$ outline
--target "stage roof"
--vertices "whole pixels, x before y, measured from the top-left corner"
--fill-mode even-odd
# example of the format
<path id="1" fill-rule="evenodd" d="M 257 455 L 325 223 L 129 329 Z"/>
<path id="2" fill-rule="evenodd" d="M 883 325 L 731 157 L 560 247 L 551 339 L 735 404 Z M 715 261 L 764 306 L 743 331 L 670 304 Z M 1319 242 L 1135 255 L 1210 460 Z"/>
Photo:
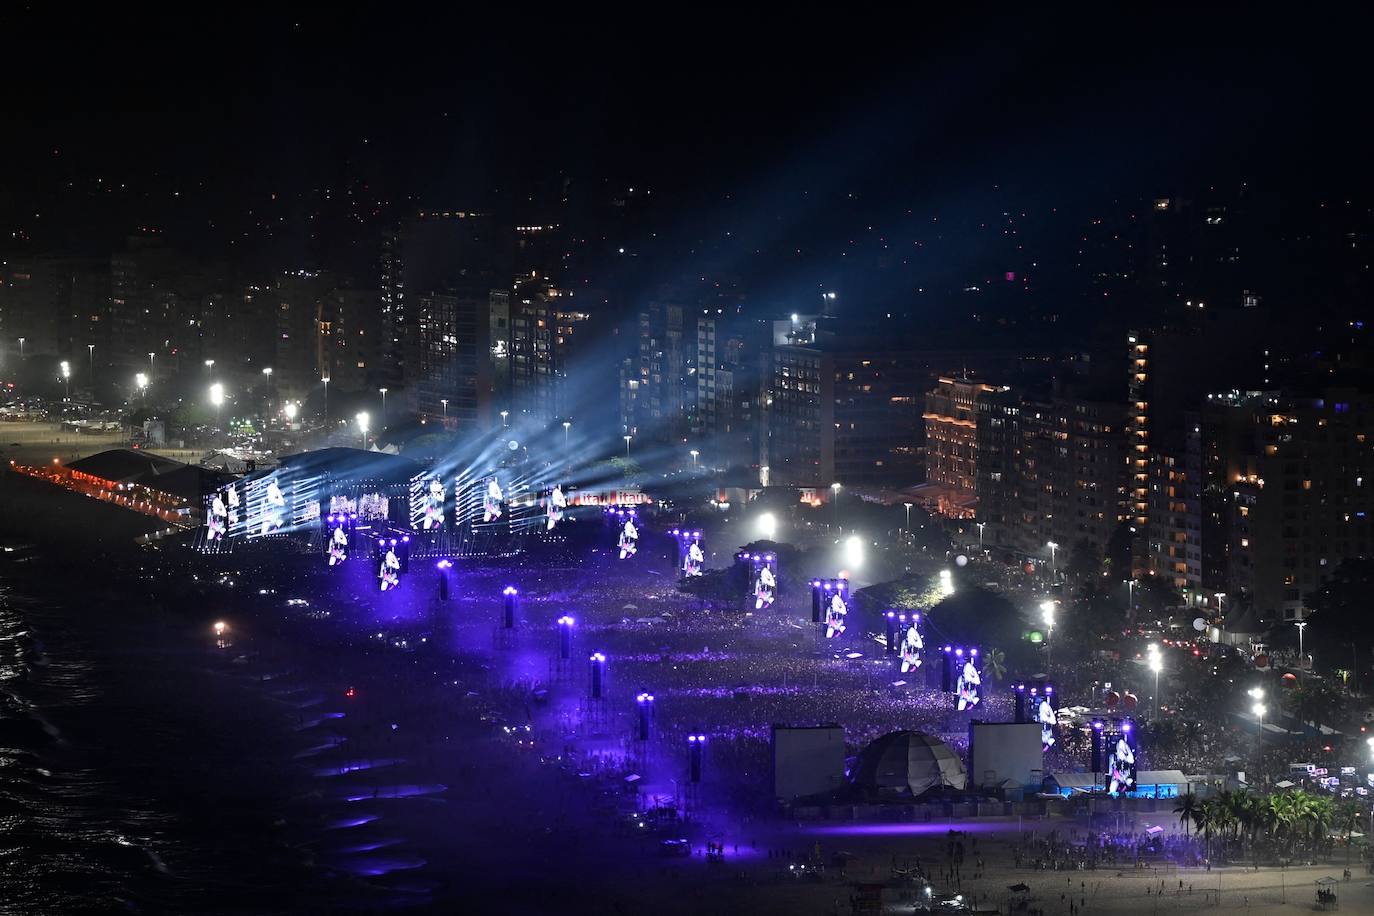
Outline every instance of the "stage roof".
<path id="1" fill-rule="evenodd" d="M 69 469 L 117 483 L 138 484 L 194 502 L 219 485 L 234 477 L 215 470 L 187 464 L 140 450 L 112 449 L 77 460 L 66 465 Z"/>
<path id="2" fill-rule="evenodd" d="M 423 467 L 413 460 L 380 452 L 344 447 L 329 447 L 282 457 L 279 465 L 298 473 L 328 475 L 334 483 L 362 482 L 366 481 L 389 485 L 404 484 L 423 471 Z M 260 473 L 252 476 L 264 476 Z"/>

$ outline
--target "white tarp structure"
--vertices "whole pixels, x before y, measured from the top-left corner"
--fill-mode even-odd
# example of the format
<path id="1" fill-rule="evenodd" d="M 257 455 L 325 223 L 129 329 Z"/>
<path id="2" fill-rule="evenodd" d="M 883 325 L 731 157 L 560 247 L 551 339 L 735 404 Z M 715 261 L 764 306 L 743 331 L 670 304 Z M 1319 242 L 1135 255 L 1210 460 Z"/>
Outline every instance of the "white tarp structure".
<path id="1" fill-rule="evenodd" d="M 934 788 L 965 789 L 967 780 L 963 765 L 958 756 L 943 742 L 937 738 L 911 731 L 899 731 L 887 734 L 870 743 L 861 753 L 853 774 L 855 784 L 862 788 L 918 796 Z"/>

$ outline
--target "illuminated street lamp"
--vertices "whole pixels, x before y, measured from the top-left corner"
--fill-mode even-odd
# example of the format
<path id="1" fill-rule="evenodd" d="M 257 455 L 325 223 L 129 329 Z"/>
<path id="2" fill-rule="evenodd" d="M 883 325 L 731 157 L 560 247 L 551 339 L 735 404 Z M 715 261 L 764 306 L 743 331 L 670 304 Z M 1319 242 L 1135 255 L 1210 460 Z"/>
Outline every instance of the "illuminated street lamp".
<path id="1" fill-rule="evenodd" d="M 501 410 L 500 413 L 503 428 L 507 426 L 507 419 L 509 414 L 509 410 Z"/>
<path id="2" fill-rule="evenodd" d="M 378 388 L 381 398 L 381 428 L 386 429 L 386 409 L 385 405 L 386 395 L 389 389 L 385 387 Z"/>
<path id="3" fill-rule="evenodd" d="M 24 337 L 19 337 L 18 339 L 21 361 L 24 357 L 24 349 L 26 338 Z"/>
<path id="4" fill-rule="evenodd" d="M 571 421 L 563 421 L 562 425 L 564 429 L 565 433 L 565 449 L 568 445 L 569 439 L 569 433 L 571 425 Z"/>
<path id="5" fill-rule="evenodd" d="M 841 489 L 841 485 L 838 481 L 831 484 L 832 494 L 832 499 L 835 522 L 837 528 L 839 523 L 838 516 L 838 496 Z"/>
<path id="6" fill-rule="evenodd" d="M 979 522 L 981 523 L 975 523 L 979 534 L 979 547 L 980 555 L 983 551 L 983 542 L 984 530 L 986 523 Z"/>
<path id="7" fill-rule="evenodd" d="M 286 402 L 283 407 L 283 412 L 289 422 L 294 422 L 298 412 L 298 405 L 294 402 Z"/>
<path id="8" fill-rule="evenodd" d="M 146 390 L 149 383 L 149 379 L 147 375 L 141 372 L 136 374 L 135 379 L 135 385 L 139 392 L 144 398 L 146 401 Z"/>
<path id="9" fill-rule="evenodd" d="M 689 451 L 692 461 L 692 466 L 695 468 L 697 465 L 697 461 L 699 454 L 699 450 L 693 449 Z"/>
<path id="10" fill-rule="evenodd" d="M 1295 625 L 1298 630 L 1299 636 L 1299 667 L 1302 667 L 1303 653 L 1303 639 L 1304 631 L 1309 622 L 1304 620 L 1295 621 Z"/>
<path id="11" fill-rule="evenodd" d="M 149 352 L 148 354 L 150 361 L 150 375 L 155 375 L 155 352 Z"/>
<path id="12" fill-rule="evenodd" d="M 1046 667 L 1048 672 L 1051 659 L 1051 645 L 1053 628 L 1055 624 L 1055 615 L 1056 607 L 1053 601 L 1047 600 L 1040 603 L 1039 607 L 1042 615 L 1042 619 L 1048 630 L 1048 636 L 1046 642 Z"/>
<path id="13" fill-rule="evenodd" d="M 448 398 L 441 398 L 440 400 L 442 408 L 443 416 L 445 419 L 447 415 L 447 410 Z"/>
<path id="14" fill-rule="evenodd" d="M 327 425 L 329 419 L 328 400 L 328 385 L 330 381 L 330 376 L 323 376 L 321 380 L 323 385 L 324 409 L 324 419 Z"/>
<path id="15" fill-rule="evenodd" d="M 1056 563 L 1055 559 L 1057 550 L 1059 545 L 1055 542 L 1051 541 L 1046 543 L 1051 553 L 1051 563 L 1052 571 L 1055 567 Z"/>
<path id="16" fill-rule="evenodd" d="M 628 457 L 630 453 L 630 444 L 632 437 L 631 435 L 624 435 L 622 438 L 624 439 L 626 448 L 626 456 Z"/>
<path id="17" fill-rule="evenodd" d="M 94 383 L 94 371 L 93 352 L 96 344 L 87 344 L 88 349 L 89 365 L 90 379 L 92 386 Z"/>
<path id="18" fill-rule="evenodd" d="M 70 367 L 69 362 L 64 360 L 60 364 L 61 374 L 66 387 L 66 399 L 70 400 Z"/>
<path id="19" fill-rule="evenodd" d="M 1159 676 L 1162 669 L 1162 659 L 1159 652 L 1158 646 L 1152 643 L 1148 648 L 1148 665 L 1150 669 L 1154 674 L 1154 682 L 1155 718 L 1157 718 L 1159 713 Z"/>
<path id="20" fill-rule="evenodd" d="M 355 418 L 359 428 L 362 439 L 362 448 L 366 450 L 367 444 L 367 434 L 369 426 L 370 418 L 368 413 L 364 411 L 357 414 Z"/>
<path id="21" fill-rule="evenodd" d="M 220 410 L 224 400 L 224 389 L 221 383 L 216 382 L 210 386 L 209 393 L 210 400 L 215 408 L 216 414 L 216 425 L 218 428 L 220 421 Z"/>

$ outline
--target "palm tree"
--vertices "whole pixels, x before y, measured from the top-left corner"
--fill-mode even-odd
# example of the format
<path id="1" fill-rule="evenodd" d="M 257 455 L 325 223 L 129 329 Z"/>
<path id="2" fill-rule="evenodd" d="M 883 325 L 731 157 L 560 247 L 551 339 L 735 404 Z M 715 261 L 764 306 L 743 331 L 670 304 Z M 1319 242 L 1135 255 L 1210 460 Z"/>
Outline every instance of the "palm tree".
<path id="1" fill-rule="evenodd" d="M 1204 835 L 1204 846 L 1208 856 L 1210 857 L 1211 836 L 1216 823 L 1214 817 L 1216 806 L 1216 799 L 1208 799 L 1197 805 L 1193 817 L 1196 829 Z"/>
<path id="2" fill-rule="evenodd" d="M 1355 828 L 1359 826 L 1363 814 L 1359 805 L 1352 800 L 1345 800 L 1337 808 L 1332 826 L 1341 831 L 1345 841 L 1347 856 L 1346 865 L 1350 864 L 1351 844 L 1351 835 Z"/>
<path id="3" fill-rule="evenodd" d="M 1185 827 L 1185 835 L 1191 835 L 1191 826 L 1197 815 L 1200 803 L 1194 793 L 1190 791 L 1178 798 L 1178 803 L 1173 812 L 1180 815 L 1180 820 Z"/>
<path id="4" fill-rule="evenodd" d="M 1319 848 L 1327 842 L 1327 836 L 1336 815 L 1336 809 L 1333 800 L 1328 796 L 1320 796 L 1308 795 L 1305 814 L 1314 848 Z"/>
<path id="5" fill-rule="evenodd" d="M 1230 794 L 1229 802 L 1229 812 L 1235 820 L 1237 837 L 1244 842 L 1252 835 L 1258 821 L 1259 807 L 1257 800 L 1249 791 L 1242 789 Z"/>

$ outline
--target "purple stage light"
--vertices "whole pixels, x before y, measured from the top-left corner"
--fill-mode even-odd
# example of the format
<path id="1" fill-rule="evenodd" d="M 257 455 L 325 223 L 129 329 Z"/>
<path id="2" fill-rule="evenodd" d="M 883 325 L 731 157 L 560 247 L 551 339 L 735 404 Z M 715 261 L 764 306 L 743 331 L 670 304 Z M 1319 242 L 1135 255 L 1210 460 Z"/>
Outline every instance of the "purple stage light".
<path id="1" fill-rule="evenodd" d="M 508 586 L 503 589 L 503 595 L 513 595 L 517 594 L 517 589 L 512 586 Z"/>
<path id="2" fill-rule="evenodd" d="M 605 657 L 602 653 L 598 652 L 594 653 L 590 656 L 590 661 L 597 663 L 602 663 L 605 661 Z"/>
<path id="3" fill-rule="evenodd" d="M 410 539 L 408 535 L 407 536 L 403 536 L 402 541 L 404 543 L 408 543 Z M 393 543 L 395 543 L 394 540 Z"/>
<path id="4" fill-rule="evenodd" d="M 436 568 L 443 570 L 452 569 L 453 563 L 447 560 L 439 560 L 436 564 Z"/>

